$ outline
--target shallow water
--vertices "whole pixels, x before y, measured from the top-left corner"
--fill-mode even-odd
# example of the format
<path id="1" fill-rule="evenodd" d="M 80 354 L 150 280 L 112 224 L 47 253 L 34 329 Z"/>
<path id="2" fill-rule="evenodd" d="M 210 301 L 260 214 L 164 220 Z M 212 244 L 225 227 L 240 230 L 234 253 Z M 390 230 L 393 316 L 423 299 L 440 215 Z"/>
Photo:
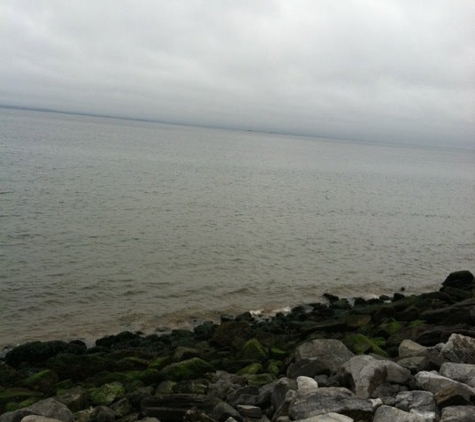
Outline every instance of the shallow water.
<path id="1" fill-rule="evenodd" d="M 345 296 L 391 293 L 403 286 L 411 293 L 437 289 L 449 272 L 461 269 L 475 270 L 475 151 L 397 145 L 356 143 L 269 134 L 176 126 L 126 120 L 0 109 L 0 196 L 1 206 L 0 272 L 0 346 L 36 339 L 92 338 L 126 329 L 151 331 L 160 326 L 183 326 L 191 321 L 218 317 L 223 313 L 236 313 L 251 309 L 272 309 L 320 300 L 324 292 Z"/>

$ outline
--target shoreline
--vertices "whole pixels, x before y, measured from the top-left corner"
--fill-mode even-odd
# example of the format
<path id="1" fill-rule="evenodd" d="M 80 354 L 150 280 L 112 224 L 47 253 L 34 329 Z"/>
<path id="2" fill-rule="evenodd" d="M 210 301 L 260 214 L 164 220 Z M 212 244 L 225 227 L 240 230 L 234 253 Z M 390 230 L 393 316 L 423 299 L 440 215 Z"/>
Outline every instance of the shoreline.
<path id="1" fill-rule="evenodd" d="M 458 384 L 441 393 L 428 386 L 439 382 L 422 380 L 431 371 L 438 371 L 437 376 L 453 363 L 475 368 L 475 278 L 468 270 L 450 273 L 439 290 L 412 296 L 403 292 L 371 299 L 357 298 L 350 300 L 325 293 L 326 303 L 314 303 L 298 306 L 271 316 L 261 317 L 248 311 L 236 316 L 222 316 L 219 322 L 205 321 L 189 330 L 179 329 L 150 334 L 126 331 L 97 339 L 92 346 L 79 340 L 31 342 L 10 349 L 0 360 L 0 412 L 17 418 L 20 412 L 39 412 L 38 407 L 48 400 L 64 405 L 72 416 L 63 422 L 97 422 L 96 412 L 109 412 L 110 421 L 132 422 L 148 417 L 158 418 L 161 422 L 180 420 L 192 409 L 199 412 L 188 417 L 188 421 L 225 421 L 224 414 L 239 422 L 254 421 L 300 420 L 320 414 L 313 401 L 318 394 L 331 394 L 333 398 L 328 408 L 353 420 L 376 422 L 394 419 L 378 419 L 380 413 L 403 411 L 396 403 L 400 395 L 416 394 L 420 390 L 430 393 L 433 417 L 423 421 L 438 421 L 446 408 L 462 404 L 475 414 L 475 385 L 450 378 Z M 374 369 L 365 381 L 360 379 L 362 366 Z M 282 388 L 292 397 L 284 409 L 285 397 L 279 395 Z M 239 391 L 248 398 L 239 401 Z M 341 403 L 349 401 L 348 408 L 341 408 Z M 12 421 L 0 415 L 0 422 Z M 218 409 L 228 409 L 217 416 Z"/>

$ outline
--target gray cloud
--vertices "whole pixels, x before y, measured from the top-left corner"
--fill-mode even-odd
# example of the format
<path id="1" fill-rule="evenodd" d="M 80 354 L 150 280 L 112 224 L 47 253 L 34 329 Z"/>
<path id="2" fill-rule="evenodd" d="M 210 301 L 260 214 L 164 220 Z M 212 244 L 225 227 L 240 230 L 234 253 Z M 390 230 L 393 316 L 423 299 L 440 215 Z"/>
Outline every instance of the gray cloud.
<path id="1" fill-rule="evenodd" d="M 444 1 L 362 0 L 358 1 L 266 0 L 242 1 L 216 0 L 132 1 L 66 2 L 58 0 L 0 0 L 0 82 L 0 103 L 189 123 L 301 133 L 352 139 L 456 144 L 462 146 L 475 147 L 475 4 L 472 0 Z"/>

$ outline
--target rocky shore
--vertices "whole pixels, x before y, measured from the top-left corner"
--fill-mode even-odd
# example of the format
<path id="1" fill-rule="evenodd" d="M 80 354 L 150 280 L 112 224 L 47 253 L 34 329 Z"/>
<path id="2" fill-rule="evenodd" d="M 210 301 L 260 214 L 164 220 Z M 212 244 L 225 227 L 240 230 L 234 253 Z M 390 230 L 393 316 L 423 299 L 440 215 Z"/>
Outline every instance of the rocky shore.
<path id="1" fill-rule="evenodd" d="M 450 273 L 439 291 L 418 295 L 406 296 L 402 293 L 370 300 L 356 298 L 352 301 L 325 294 L 327 302 L 297 307 L 287 314 L 280 313 L 270 319 L 257 319 L 248 312 L 236 317 L 222 317 L 221 323 L 205 322 L 191 330 L 173 330 L 169 333 L 148 335 L 126 332 L 100 339 L 89 349 L 82 341 L 55 341 L 27 343 L 10 350 L 0 362 L 0 422 L 114 422 L 158 422 L 184 421 L 191 422 L 278 422 L 295 421 L 318 422 L 430 422 L 474 422 L 475 417 L 475 280 L 469 270 Z"/>

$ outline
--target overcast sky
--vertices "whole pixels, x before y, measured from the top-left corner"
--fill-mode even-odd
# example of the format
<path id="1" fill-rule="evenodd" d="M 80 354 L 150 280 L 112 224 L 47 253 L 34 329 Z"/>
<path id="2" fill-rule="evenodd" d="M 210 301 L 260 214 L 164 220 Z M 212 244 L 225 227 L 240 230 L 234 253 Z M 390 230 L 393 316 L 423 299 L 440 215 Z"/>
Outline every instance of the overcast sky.
<path id="1" fill-rule="evenodd" d="M 438 143 L 475 147 L 475 0 L 469 0 L 193 0 L 0 0 L 0 104 L 152 119 L 163 121 L 318 135 L 348 139 Z"/>

